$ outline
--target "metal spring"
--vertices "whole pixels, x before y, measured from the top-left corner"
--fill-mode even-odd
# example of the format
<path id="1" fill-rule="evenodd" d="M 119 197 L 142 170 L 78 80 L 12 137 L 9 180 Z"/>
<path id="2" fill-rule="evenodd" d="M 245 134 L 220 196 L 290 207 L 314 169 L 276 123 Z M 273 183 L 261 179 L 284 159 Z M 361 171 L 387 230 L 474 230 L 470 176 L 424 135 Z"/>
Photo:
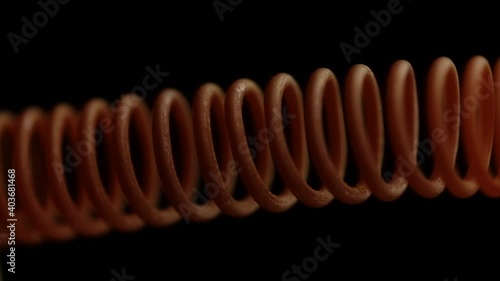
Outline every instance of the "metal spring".
<path id="1" fill-rule="evenodd" d="M 416 82 L 411 63 L 402 60 L 394 63 L 388 75 L 384 105 L 374 73 L 366 65 L 355 65 L 349 70 L 342 95 L 336 76 L 328 69 L 318 69 L 311 75 L 303 97 L 302 90 L 292 76 L 281 73 L 272 78 L 263 92 L 255 82 L 245 79 L 236 80 L 225 93 L 218 85 L 207 83 L 198 89 L 191 108 L 186 98 L 175 89 L 166 89 L 158 95 L 150 112 L 142 99 L 133 94 L 124 95 L 117 103 L 109 104 L 103 99 L 91 99 L 79 113 L 69 104 L 59 104 L 48 113 L 32 106 L 16 116 L 9 112 L 0 112 L 1 171 L 0 186 L 7 191 L 6 169 L 16 169 L 16 235 L 19 243 L 34 244 L 45 240 L 66 241 L 80 235 L 92 237 L 102 235 L 111 230 L 135 231 L 147 224 L 159 227 L 175 224 L 181 220 L 199 222 L 213 219 L 222 213 L 235 217 L 246 217 L 261 208 L 271 212 L 284 212 L 298 202 L 313 208 L 319 208 L 331 203 L 334 198 L 346 204 L 361 204 L 372 195 L 383 201 L 397 200 L 409 186 L 420 196 L 430 199 L 439 195 L 446 189 L 458 198 L 467 198 L 480 191 L 493 199 L 500 196 L 500 58 L 492 69 L 485 57 L 477 56 L 470 59 L 460 80 L 455 64 L 447 57 L 435 59 L 428 74 L 425 95 L 425 117 L 420 117 Z M 249 147 L 250 139 L 246 136 L 243 112 L 243 102 L 249 104 L 253 129 L 258 131 L 258 149 Z M 344 180 L 348 152 L 352 153 L 359 172 L 359 182 L 352 187 Z M 395 171 L 382 171 L 384 159 L 385 129 L 387 129 L 395 164 Z M 421 169 L 423 145 L 434 163 L 432 175 L 428 178 Z M 324 185 L 318 189 L 307 185 L 310 163 Z M 9 217 L 6 192 L 0 192 L 0 219 L 3 223 Z M 464 179 L 455 167 L 459 152 L 467 158 L 468 170 Z M 238 176 L 247 192 L 246 197 L 237 201 L 232 195 Z M 271 192 L 276 169 L 285 185 L 279 195 Z M 419 142 L 419 121 L 426 118 L 429 138 Z M 137 160 L 131 153 L 131 137 L 138 139 L 140 152 Z M 158 205 L 163 191 L 170 204 L 164 209 Z M 206 184 L 201 192 L 198 187 L 200 170 Z M 207 202 L 199 204 L 193 199 L 202 192 Z M 98 162 L 98 149 L 103 149 L 102 158 L 107 161 Z M 178 148 L 173 144 L 172 133 L 177 137 Z M 125 205 L 130 205 L 132 212 L 126 212 Z M 217 136 L 211 135 L 215 125 Z M 289 130 L 289 137 L 285 133 L 285 125 Z M 283 114 L 283 103 L 288 110 Z"/>

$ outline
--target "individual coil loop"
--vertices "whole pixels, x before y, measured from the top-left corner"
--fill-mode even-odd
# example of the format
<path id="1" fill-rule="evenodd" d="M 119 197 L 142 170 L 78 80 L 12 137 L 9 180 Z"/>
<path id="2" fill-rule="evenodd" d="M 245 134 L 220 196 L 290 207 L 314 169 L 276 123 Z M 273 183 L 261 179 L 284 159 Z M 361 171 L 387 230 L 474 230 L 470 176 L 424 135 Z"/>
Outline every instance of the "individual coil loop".
<path id="1" fill-rule="evenodd" d="M 79 113 L 68 104 L 59 104 L 49 114 L 32 106 L 16 116 L 8 112 L 0 112 L 1 170 L 16 169 L 16 195 L 17 241 L 26 244 L 35 244 L 45 240 L 66 241 L 80 235 L 90 237 L 102 235 L 111 230 L 135 231 L 147 225 L 162 227 L 184 221 L 202 222 L 212 220 L 222 213 L 234 217 L 249 216 L 261 207 L 269 212 L 285 212 L 298 202 L 312 208 L 323 208 L 335 199 L 347 204 L 362 204 L 372 195 L 383 201 L 397 200 L 409 185 L 418 196 L 433 198 L 447 190 L 456 197 L 469 198 L 479 191 L 491 198 L 500 198 L 500 60 L 496 61 L 493 71 L 485 57 L 475 56 L 469 60 L 460 79 L 454 63 L 446 56 L 436 59 L 429 70 L 425 91 L 425 105 L 420 105 L 415 74 L 409 62 L 401 60 L 394 63 L 385 82 L 385 95 L 381 94 L 375 74 L 366 65 L 355 65 L 349 70 L 342 95 L 336 76 L 324 67 L 313 72 L 304 93 L 291 75 L 281 73 L 271 78 L 264 91 L 250 79 L 238 79 L 225 92 L 218 86 L 209 82 L 198 89 L 191 108 L 187 99 L 175 89 L 166 89 L 156 98 L 151 112 L 138 96 L 129 93 L 111 105 L 101 99 L 91 99 Z M 348 152 L 352 155 L 359 173 L 358 182 L 353 186 L 346 182 Z M 385 144 L 390 141 L 395 171 L 384 171 Z M 0 218 L 4 223 L 9 217 L 6 192 L 0 192 Z M 314 169 L 322 184 L 319 188 L 311 187 L 307 181 L 310 169 Z M 421 167 L 425 157 L 432 157 L 433 169 L 429 178 Z M 465 155 L 467 171 L 463 179 L 457 168 L 457 158 Z M 248 193 L 239 200 L 233 196 L 238 179 Z M 278 194 L 272 187 L 277 172 L 285 185 Z M 420 141 L 419 128 L 425 120 L 429 138 Z M 7 191 L 7 179 L 3 171 L 0 176 L 2 188 Z M 249 121 L 258 137 L 247 136 Z M 244 116 L 244 103 L 251 109 L 249 119 Z M 163 193 L 168 201 L 166 207 L 160 205 Z M 426 116 L 419 116 L 420 106 L 425 106 Z M 204 184 L 200 191 L 200 173 Z"/>

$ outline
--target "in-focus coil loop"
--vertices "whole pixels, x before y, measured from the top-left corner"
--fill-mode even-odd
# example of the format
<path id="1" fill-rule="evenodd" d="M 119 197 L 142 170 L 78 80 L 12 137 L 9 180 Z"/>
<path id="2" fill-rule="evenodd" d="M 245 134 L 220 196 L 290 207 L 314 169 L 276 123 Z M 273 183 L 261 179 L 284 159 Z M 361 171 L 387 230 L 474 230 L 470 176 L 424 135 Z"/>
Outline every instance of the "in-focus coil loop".
<path id="1" fill-rule="evenodd" d="M 409 62 L 401 60 L 394 63 L 387 77 L 385 95 L 381 94 L 375 74 L 365 65 L 354 65 L 347 75 L 343 95 L 334 73 L 324 67 L 312 73 L 304 94 L 294 78 L 287 74 L 278 74 L 270 80 L 264 91 L 254 82 L 248 79 L 236 80 L 225 92 L 218 86 L 209 82 L 198 89 L 191 108 L 187 99 L 177 90 L 165 89 L 156 99 L 151 112 L 140 98 L 129 93 L 111 106 L 103 99 L 91 99 L 79 113 L 67 104 L 59 104 L 48 114 L 37 108 L 28 108 L 18 116 L 0 111 L 1 170 L 16 169 L 16 195 L 17 241 L 26 244 L 39 243 L 44 240 L 66 241 L 80 235 L 90 237 L 102 235 L 111 230 L 134 231 L 147 225 L 165 226 L 184 221 L 202 222 L 212 220 L 222 213 L 234 217 L 248 217 L 261 207 L 269 212 L 284 212 L 298 202 L 308 207 L 319 208 L 330 204 L 335 199 L 347 204 L 361 204 L 372 195 L 385 202 L 398 199 L 409 185 L 420 197 L 431 198 L 440 195 L 445 189 L 456 197 L 467 198 L 479 191 L 492 198 L 500 198 L 500 59 L 492 69 L 484 57 L 477 56 L 470 59 L 460 80 L 455 64 L 448 58 L 442 57 L 435 60 L 429 70 L 424 96 L 425 104 L 420 105 L 415 74 Z M 0 181 L 5 191 L 0 193 L 0 219 L 4 222 L 9 218 L 6 174 L 1 172 Z M 348 153 L 352 155 L 359 173 L 358 182 L 352 186 L 345 181 Z M 384 146 L 390 141 L 394 165 L 394 171 L 383 171 L 387 153 Z M 245 128 L 244 103 L 251 109 L 250 117 L 255 136 L 248 136 Z M 309 169 L 314 169 L 322 184 L 319 188 L 309 186 L 308 181 Z M 420 167 L 427 156 L 433 161 L 433 169 L 428 177 Z M 466 174 L 464 179 L 457 168 L 457 158 L 462 155 L 466 158 Z M 240 200 L 234 197 L 237 179 L 248 193 Z M 419 130 L 422 122 L 426 122 L 429 137 L 420 141 Z M 285 185 L 278 194 L 272 186 L 277 175 Z M 168 201 L 167 207 L 160 207 L 162 193 Z M 426 116 L 419 116 L 420 107 L 425 107 Z"/>

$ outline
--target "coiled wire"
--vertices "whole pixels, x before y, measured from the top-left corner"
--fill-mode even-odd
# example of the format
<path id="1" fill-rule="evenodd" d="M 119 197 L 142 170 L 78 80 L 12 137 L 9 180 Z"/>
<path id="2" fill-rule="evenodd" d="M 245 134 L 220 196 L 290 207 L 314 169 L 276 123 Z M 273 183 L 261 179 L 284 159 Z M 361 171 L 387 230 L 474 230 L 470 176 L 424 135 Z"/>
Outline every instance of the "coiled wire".
<path id="1" fill-rule="evenodd" d="M 302 90 L 292 76 L 281 73 L 272 78 L 263 92 L 256 83 L 248 79 L 236 80 L 225 93 L 218 85 L 208 83 L 199 88 L 191 106 L 183 95 L 175 89 L 166 89 L 156 98 L 151 113 L 139 96 L 128 94 L 112 105 L 101 99 L 91 99 L 79 113 L 68 104 L 59 104 L 50 113 L 31 106 L 17 116 L 7 112 L 0 112 L 1 171 L 16 169 L 16 234 L 18 243 L 33 244 L 45 240 L 66 241 L 78 235 L 99 236 L 111 230 L 135 231 L 147 224 L 160 227 L 174 224 L 181 220 L 199 222 L 211 220 L 222 213 L 235 217 L 246 217 L 261 208 L 271 212 L 284 212 L 298 202 L 313 208 L 323 207 L 335 199 L 347 204 L 360 204 L 373 195 L 384 202 L 398 199 L 409 185 L 418 195 L 427 198 L 436 197 L 446 189 L 459 198 L 471 197 L 479 190 L 491 198 L 500 198 L 500 59 L 492 69 L 485 57 L 477 56 L 470 59 L 460 80 L 455 64 L 447 57 L 435 59 L 428 74 L 425 93 L 425 116 L 419 116 L 418 96 L 414 73 L 410 63 L 402 60 L 394 63 L 387 78 L 385 99 L 383 104 L 375 74 L 365 65 L 355 65 L 349 70 L 342 95 L 336 76 L 329 70 L 322 68 L 312 73 L 303 97 Z M 249 105 L 252 125 L 258 132 L 258 149 L 250 150 L 243 117 L 243 102 Z M 348 152 L 353 154 L 360 175 L 358 184 L 348 185 L 344 179 Z M 385 135 L 384 130 L 388 130 L 396 171 L 383 171 Z M 432 175 L 428 178 L 420 167 L 422 163 L 422 144 L 434 161 Z M 455 166 L 458 153 L 464 153 L 469 169 L 463 179 Z M 314 189 L 306 182 L 311 163 L 323 185 Z M 0 218 L 3 224 L 8 217 L 6 192 L 0 192 Z M 239 201 L 233 197 L 238 176 L 248 194 Z M 271 191 L 276 169 L 285 185 L 278 195 Z M 426 119 L 430 138 L 419 141 L 419 121 Z M 131 140 L 137 138 L 140 151 L 137 158 L 131 152 Z M 1 172 L 0 185 L 7 191 L 7 173 Z M 159 204 L 163 192 L 170 203 L 164 209 Z M 194 200 L 202 192 L 206 201 L 200 204 Z M 205 183 L 201 192 L 199 180 L 200 170 Z M 284 127 L 290 128 L 288 138 Z"/>

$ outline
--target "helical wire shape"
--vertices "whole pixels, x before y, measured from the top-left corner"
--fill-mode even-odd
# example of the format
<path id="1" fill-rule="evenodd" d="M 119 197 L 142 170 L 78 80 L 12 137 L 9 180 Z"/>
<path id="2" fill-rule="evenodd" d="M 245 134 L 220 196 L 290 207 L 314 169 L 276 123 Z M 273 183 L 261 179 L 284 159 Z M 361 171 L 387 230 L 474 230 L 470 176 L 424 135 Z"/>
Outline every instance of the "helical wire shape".
<path id="1" fill-rule="evenodd" d="M 419 99 L 414 71 L 409 62 L 402 60 L 393 63 L 387 78 L 383 104 L 378 81 L 369 67 L 360 64 L 350 67 L 342 93 L 335 75 L 329 69 L 319 68 L 311 75 L 303 98 L 302 90 L 291 75 L 280 73 L 271 78 L 264 91 L 250 79 L 238 79 L 225 92 L 217 85 L 208 82 L 199 88 L 190 107 L 188 100 L 176 89 L 165 89 L 157 97 L 151 112 L 141 98 L 133 94 L 124 95 L 112 105 L 99 98 L 92 99 L 78 112 L 69 104 L 60 104 L 47 113 L 35 107 L 26 108 L 18 117 L 9 112 L 0 112 L 1 171 L 0 176 L 0 219 L 3 224 L 10 216 L 6 169 L 15 169 L 16 233 L 18 243 L 35 244 L 45 240 L 66 241 L 80 235 L 90 237 L 102 235 L 111 230 L 136 231 L 147 224 L 159 227 L 175 224 L 183 219 L 187 222 L 209 221 L 223 213 L 233 217 L 249 216 L 261 207 L 269 212 L 284 212 L 299 202 L 309 207 L 319 208 L 331 203 L 334 198 L 346 204 L 361 204 L 372 195 L 383 201 L 397 200 L 409 185 L 418 196 L 430 198 L 440 195 L 445 189 L 456 197 L 467 198 L 480 191 L 492 199 L 500 196 L 500 58 L 491 69 L 489 62 L 482 56 L 474 56 L 467 62 L 461 81 L 453 61 L 443 56 L 435 60 L 429 69 L 425 92 L 425 116 L 419 116 Z M 348 153 L 352 153 L 359 175 L 358 184 L 350 185 L 345 181 Z M 385 141 L 390 142 L 394 159 L 394 171 L 383 171 Z M 244 102 L 249 106 L 251 124 L 257 136 L 249 137 L 245 131 Z M 309 169 L 314 169 L 323 184 L 320 188 L 312 188 L 307 181 Z M 465 157 L 468 169 L 464 178 L 455 167 L 459 153 Z M 430 177 L 420 167 L 425 156 L 433 158 L 433 170 Z M 233 196 L 238 177 L 248 193 L 240 200 Z M 284 183 L 283 189 L 277 194 L 271 190 L 276 171 Z M 427 121 L 428 138 L 419 141 L 419 121 Z M 166 207 L 160 206 L 162 191 L 169 202 Z M 139 151 L 133 154 L 132 139 Z M 199 171 L 205 184 L 200 188 Z"/>

